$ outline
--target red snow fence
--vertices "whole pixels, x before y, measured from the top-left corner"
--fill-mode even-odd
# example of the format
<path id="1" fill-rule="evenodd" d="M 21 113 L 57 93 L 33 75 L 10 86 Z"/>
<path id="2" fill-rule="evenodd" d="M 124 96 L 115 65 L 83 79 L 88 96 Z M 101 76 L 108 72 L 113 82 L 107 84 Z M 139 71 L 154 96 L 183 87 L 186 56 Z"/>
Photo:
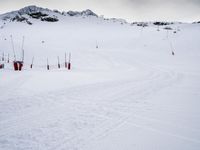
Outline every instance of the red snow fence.
<path id="1" fill-rule="evenodd" d="M 0 69 L 3 69 L 4 68 L 4 64 L 0 64 Z"/>
<path id="2" fill-rule="evenodd" d="M 71 63 L 68 63 L 68 70 L 72 69 L 71 68 Z"/>
<path id="3" fill-rule="evenodd" d="M 18 65 L 16 61 L 13 62 L 14 70 L 17 71 L 18 69 Z"/>
<path id="4" fill-rule="evenodd" d="M 19 71 L 21 71 L 23 66 L 23 63 L 20 62 L 19 65 Z"/>
<path id="5" fill-rule="evenodd" d="M 23 66 L 23 61 L 15 61 L 13 62 L 14 70 L 17 71 L 19 71 L 17 70 L 21 71 Z"/>

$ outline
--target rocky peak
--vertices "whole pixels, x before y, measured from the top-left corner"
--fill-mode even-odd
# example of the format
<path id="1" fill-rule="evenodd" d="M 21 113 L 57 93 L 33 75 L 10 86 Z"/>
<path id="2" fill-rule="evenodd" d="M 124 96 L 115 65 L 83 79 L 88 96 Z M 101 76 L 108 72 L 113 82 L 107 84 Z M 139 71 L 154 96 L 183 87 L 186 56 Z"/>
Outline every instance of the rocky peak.
<path id="1" fill-rule="evenodd" d="M 24 14 L 28 14 L 42 12 L 51 12 L 51 10 L 50 10 L 46 8 L 47 9 L 39 7 L 38 7 L 34 5 L 30 5 L 32 6 L 28 6 L 23 8 L 18 11 L 19 14 L 23 15 Z"/>
<path id="2" fill-rule="evenodd" d="M 73 11 L 63 12 L 63 14 L 65 14 L 66 16 L 66 14 L 70 16 L 93 16 L 97 17 L 99 16 L 92 11 L 88 9 L 86 10 L 78 12 L 80 11 Z"/>

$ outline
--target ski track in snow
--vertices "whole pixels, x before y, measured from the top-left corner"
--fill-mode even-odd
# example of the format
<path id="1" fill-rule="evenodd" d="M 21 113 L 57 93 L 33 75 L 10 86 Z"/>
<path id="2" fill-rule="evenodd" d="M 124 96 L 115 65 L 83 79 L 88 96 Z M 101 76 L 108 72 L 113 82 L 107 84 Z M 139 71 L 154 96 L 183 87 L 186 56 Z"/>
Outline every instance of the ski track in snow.
<path id="1" fill-rule="evenodd" d="M 9 119 L 1 120 L 0 125 L 0 141 L 2 149 L 13 149 L 12 145 L 19 149 L 41 149 L 45 147 L 45 149 L 82 149 L 89 142 L 95 140 L 104 136 L 122 124 L 127 122 L 144 129 L 165 134 L 186 140 L 199 143 L 199 141 L 188 137 L 165 132 L 165 128 L 158 130 L 152 127 L 147 127 L 148 122 L 153 122 L 151 120 L 140 117 L 144 121 L 140 124 L 136 124 L 132 121 L 129 120 L 130 116 L 134 116 L 144 111 L 149 111 L 148 109 L 153 107 L 144 99 L 157 91 L 176 82 L 180 79 L 179 75 L 171 71 L 166 70 L 162 71 L 143 65 L 139 65 L 148 71 L 145 77 L 138 81 L 125 80 L 102 83 L 98 83 L 72 88 L 55 91 L 52 93 L 42 93 L 38 95 L 34 95 L 22 97 L 18 95 L 17 100 L 25 100 L 25 102 L 15 110 L 7 110 L 17 115 Z M 21 84 L 27 80 L 25 79 L 17 81 L 16 85 L 4 94 L 8 94 L 14 90 Z M 5 109 L 0 110 L 4 110 L 3 115 L 7 116 Z M 162 122 L 161 126 L 169 125 Z M 1 105 L 2 108 L 9 108 L 4 105 Z M 23 148 L 23 142 L 28 144 Z M 12 143 L 12 141 L 19 141 L 16 143 Z M 87 100 L 82 100 L 84 96 Z M 4 102 L 9 102 L 6 98 Z M 34 99 L 30 99 L 30 97 L 34 97 Z M 29 124 L 31 125 L 29 129 Z"/>

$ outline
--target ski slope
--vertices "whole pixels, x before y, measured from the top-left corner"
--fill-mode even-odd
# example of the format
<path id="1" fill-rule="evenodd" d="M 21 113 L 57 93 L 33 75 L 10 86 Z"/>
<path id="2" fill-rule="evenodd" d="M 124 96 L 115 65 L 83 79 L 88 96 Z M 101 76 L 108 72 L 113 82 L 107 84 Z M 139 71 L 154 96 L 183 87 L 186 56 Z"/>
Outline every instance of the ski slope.
<path id="1" fill-rule="evenodd" d="M 157 27 L 151 24 L 145 28 L 95 17 L 80 17 L 60 16 L 59 22 L 51 23 L 34 20 L 31 26 L 24 23 L 13 22 L 7 23 L 0 31 L 0 53 L 10 54 L 10 59 L 13 60 L 13 55 L 10 35 L 12 35 L 16 54 L 19 60 L 21 56 L 21 49 L 22 37 L 25 37 L 24 48 L 25 52 L 24 71 L 18 72 L 13 71 L 12 63 L 5 63 L 5 69 L 0 70 L 0 150 L 131 150 L 135 149 L 142 150 L 199 150 L 200 146 L 200 66 L 200 42 L 200 24 L 176 23 L 170 26 L 174 30 L 167 31 L 161 26 L 158 32 Z M 65 70 L 64 65 L 64 53 L 72 53 L 72 70 Z M 59 56 L 62 68 L 57 70 L 57 56 Z M 35 59 L 33 69 L 29 69 L 33 55 Z M 46 61 L 48 57 L 50 65 L 50 70 L 46 70 Z M 171 53 L 172 49 L 175 53 L 174 57 Z M 173 33 L 176 29 L 177 33 Z"/>

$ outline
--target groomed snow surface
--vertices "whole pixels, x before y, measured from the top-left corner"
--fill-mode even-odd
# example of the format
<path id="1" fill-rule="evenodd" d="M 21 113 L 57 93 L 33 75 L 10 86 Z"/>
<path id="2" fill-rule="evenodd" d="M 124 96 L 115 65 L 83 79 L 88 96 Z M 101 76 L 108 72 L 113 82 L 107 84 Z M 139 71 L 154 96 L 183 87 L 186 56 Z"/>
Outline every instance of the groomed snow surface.
<path id="1" fill-rule="evenodd" d="M 118 22 L 106 21 L 100 18 L 90 17 L 85 18 L 79 17 L 69 17 L 64 18 L 55 23 L 35 22 L 31 26 L 24 23 L 7 23 L 0 31 L 0 52 L 5 55 L 10 54 L 10 59 L 13 60 L 13 55 L 10 35 L 12 35 L 16 54 L 19 60 L 21 53 L 22 38 L 24 35 L 25 65 L 22 72 L 13 71 L 12 63 L 5 63 L 5 69 L 0 69 L 0 150 L 7 150 L 200 150 L 200 144 L 200 42 L 200 24 L 174 24 L 169 26 L 174 30 L 166 31 L 161 26 L 159 32 L 154 24 L 144 28 L 134 25 L 125 24 L 123 25 Z M 72 70 L 66 70 L 63 66 L 65 52 L 72 55 Z M 57 69 L 57 55 L 62 63 L 62 69 Z M 48 56 L 50 66 L 50 70 L 46 70 L 46 60 Z M 33 69 L 30 69 L 31 60 L 34 55 L 34 62 Z M 179 27 L 178 33 L 172 33 Z M 176 53 L 173 57 L 172 50 Z"/>

